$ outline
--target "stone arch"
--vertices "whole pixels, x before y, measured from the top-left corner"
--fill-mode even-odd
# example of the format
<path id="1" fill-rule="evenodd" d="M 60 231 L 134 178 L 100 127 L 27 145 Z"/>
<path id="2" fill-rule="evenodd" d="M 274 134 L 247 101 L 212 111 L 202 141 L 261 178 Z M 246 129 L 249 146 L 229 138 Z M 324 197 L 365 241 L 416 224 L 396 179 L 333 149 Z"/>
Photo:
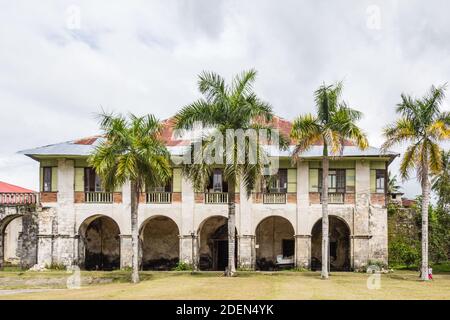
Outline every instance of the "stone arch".
<path id="1" fill-rule="evenodd" d="M 87 270 L 114 270 L 120 268 L 120 230 L 119 226 L 115 220 L 105 215 L 93 215 L 84 220 L 79 227 L 79 239 L 78 262 L 81 267 Z"/>
<path id="2" fill-rule="evenodd" d="M 140 254 L 141 268 L 144 270 L 170 270 L 176 266 L 179 261 L 180 247 L 179 235 L 180 235 L 178 224 L 172 218 L 162 215 L 156 215 L 145 220 L 142 224 L 139 231 L 140 239 Z"/>
<path id="3" fill-rule="evenodd" d="M 199 261 L 198 261 L 200 270 L 225 270 L 228 264 L 228 218 L 220 215 L 217 215 L 206 218 L 200 225 L 198 231 L 198 251 Z M 237 231 L 235 228 L 235 261 L 237 266 L 237 258 L 238 242 Z"/>
<path id="4" fill-rule="evenodd" d="M 6 264 L 18 265 L 21 264 L 22 235 L 23 229 L 22 222 L 23 214 L 12 214 L 7 216 L 0 221 L 0 267 L 2 267 Z"/>
<path id="5" fill-rule="evenodd" d="M 295 247 L 295 230 L 291 222 L 284 217 L 275 215 L 264 218 L 262 221 L 260 221 L 255 230 L 256 242 L 255 250 L 256 252 L 256 268 L 260 270 L 276 270 L 280 267 L 294 265 Z"/>
<path id="6" fill-rule="evenodd" d="M 330 215 L 329 218 L 329 239 L 330 271 L 349 271 L 351 267 L 351 241 L 350 243 L 351 230 L 346 221 L 338 216 Z M 311 232 L 311 270 L 321 270 L 322 252 L 322 219 L 320 218 L 314 225 Z"/>

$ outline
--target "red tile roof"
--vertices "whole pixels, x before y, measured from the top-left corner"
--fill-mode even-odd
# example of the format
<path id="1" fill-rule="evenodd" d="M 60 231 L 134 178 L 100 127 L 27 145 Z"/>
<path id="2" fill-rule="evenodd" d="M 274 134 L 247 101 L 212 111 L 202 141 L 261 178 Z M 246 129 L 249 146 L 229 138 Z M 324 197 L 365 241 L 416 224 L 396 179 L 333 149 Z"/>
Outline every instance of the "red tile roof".
<path id="1" fill-rule="evenodd" d="M 167 119 L 162 121 L 163 127 L 161 136 L 163 140 L 167 146 L 185 146 L 190 144 L 189 141 L 180 139 L 174 136 L 174 125 L 175 121 L 174 117 Z M 291 145 L 295 145 L 295 141 L 290 138 L 290 134 L 292 127 L 292 122 L 283 118 L 276 116 L 274 116 L 271 124 L 274 128 L 278 129 L 283 136 L 289 141 Z M 95 136 L 87 137 L 72 141 L 71 143 L 79 145 L 92 145 L 103 135 L 97 135 Z M 344 140 L 344 146 L 356 146 L 353 142 L 349 140 Z M 322 141 L 319 140 L 314 144 L 318 146 L 323 145 Z"/>
<path id="2" fill-rule="evenodd" d="M 95 135 L 97 136 L 94 136 L 83 138 L 73 141 L 74 144 L 85 145 L 90 145 L 94 144 L 97 139 L 103 136 L 99 135 Z"/>
<path id="3" fill-rule="evenodd" d="M 15 185 L 9 184 L 5 182 L 0 181 L 0 193 L 34 193 L 35 191 L 17 186 Z"/>

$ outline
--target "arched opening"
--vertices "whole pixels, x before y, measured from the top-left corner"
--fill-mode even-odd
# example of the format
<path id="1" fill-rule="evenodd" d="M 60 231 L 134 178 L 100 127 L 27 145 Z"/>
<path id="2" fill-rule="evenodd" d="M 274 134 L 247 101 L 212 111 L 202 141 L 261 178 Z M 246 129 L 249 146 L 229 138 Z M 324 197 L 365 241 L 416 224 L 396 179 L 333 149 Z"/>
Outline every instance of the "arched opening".
<path id="1" fill-rule="evenodd" d="M 179 243 L 179 230 L 177 224 L 170 218 L 162 216 L 158 216 L 149 219 L 144 222 L 140 232 L 141 254 L 141 268 L 144 270 L 171 270 L 176 266 L 179 260 Z"/>
<path id="2" fill-rule="evenodd" d="M 340 218 L 333 216 L 329 216 L 329 253 L 330 271 L 349 271 L 351 266 L 350 263 L 350 230 L 346 223 Z M 322 219 L 319 219 L 312 228 L 311 249 L 311 270 L 321 270 L 322 252 Z"/>
<path id="3" fill-rule="evenodd" d="M 258 224 L 255 234 L 256 236 L 256 244 L 255 248 L 256 252 L 256 268 L 259 270 L 276 270 L 285 267 L 292 267 L 294 263 L 295 248 L 294 229 L 291 223 L 285 218 L 278 216 L 272 216 L 265 219 Z"/>
<path id="4" fill-rule="evenodd" d="M 80 227 L 79 233 L 80 237 L 79 258 L 79 262 L 81 267 L 87 270 L 103 270 L 108 271 L 118 269 L 120 268 L 120 231 L 118 225 L 112 218 L 105 216 L 94 216 L 85 220 Z"/>
<path id="5" fill-rule="evenodd" d="M 221 216 L 214 216 L 205 220 L 199 228 L 199 266 L 200 270 L 225 270 L 228 265 L 228 219 Z M 235 229 L 235 262 L 237 266 L 237 232 Z"/>
<path id="6" fill-rule="evenodd" d="M 22 224 L 22 215 L 11 215 L 1 221 L 0 226 L 0 264 L 2 267 L 7 266 L 18 266 L 21 264 L 22 238 L 23 227 Z"/>

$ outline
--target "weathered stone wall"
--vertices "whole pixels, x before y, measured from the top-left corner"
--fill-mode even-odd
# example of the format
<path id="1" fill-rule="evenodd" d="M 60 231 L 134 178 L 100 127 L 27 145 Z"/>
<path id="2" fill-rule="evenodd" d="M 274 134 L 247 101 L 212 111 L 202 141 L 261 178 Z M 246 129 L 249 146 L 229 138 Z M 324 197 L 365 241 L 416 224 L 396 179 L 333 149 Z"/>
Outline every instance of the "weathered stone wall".
<path id="1" fill-rule="evenodd" d="M 144 225 L 140 236 L 142 255 L 142 268 L 145 270 L 169 270 L 175 267 L 179 260 L 179 245 L 180 245 L 178 228 L 174 221 L 166 217 L 160 216 L 148 220 Z"/>
<path id="2" fill-rule="evenodd" d="M 4 258 L 5 248 L 4 237 L 5 231 L 10 223 L 16 219 L 22 219 L 22 225 L 20 237 L 18 240 L 16 253 L 19 259 L 21 267 L 26 268 L 33 266 L 37 260 L 37 244 L 38 220 L 38 216 L 34 204 L 29 206 L 0 206 L 0 268 L 4 263 Z"/>
<path id="3" fill-rule="evenodd" d="M 120 264 L 122 268 L 131 266 L 131 244 L 130 207 L 131 199 L 129 183 L 123 186 L 120 201 L 110 204 L 94 204 L 80 203 L 81 195 L 77 197 L 73 187 L 74 171 L 72 160 L 58 160 L 58 194 L 54 199 L 58 201 L 45 203 L 39 214 L 39 227 L 38 238 L 39 244 L 38 259 L 39 263 L 62 263 L 67 264 L 78 263 L 83 255 L 82 250 L 80 228 L 84 221 L 94 216 L 103 216 L 111 218 L 119 226 Z M 299 161 L 297 167 L 297 182 L 296 193 L 289 194 L 287 204 L 263 204 L 245 197 L 245 190 L 241 187 L 239 194 L 239 202 L 236 206 L 236 218 L 238 263 L 241 268 L 254 268 L 256 263 L 256 228 L 260 222 L 269 217 L 279 216 L 288 220 L 294 229 L 292 235 L 295 240 L 295 262 L 298 267 L 309 267 L 311 263 L 311 235 L 314 224 L 322 218 L 322 212 L 319 193 L 309 193 L 309 162 Z M 206 225 L 206 233 L 213 234 L 216 230 L 205 222 L 217 220 L 215 228 L 220 227 L 218 220 L 225 222 L 228 213 L 226 204 L 204 204 L 203 193 L 195 193 L 190 182 L 183 176 L 181 186 L 182 191 L 171 204 L 151 204 L 139 203 L 139 224 L 141 229 L 147 220 L 160 216 L 164 216 L 174 221 L 178 230 L 177 246 L 174 239 L 170 241 L 170 257 L 175 256 L 177 251 L 181 261 L 196 265 L 201 264 L 202 257 L 212 260 L 211 244 L 206 243 L 208 236 L 202 235 L 202 230 Z M 378 200 L 374 201 L 370 193 L 370 161 L 356 160 L 356 178 L 355 193 L 348 197 L 343 205 L 329 205 L 329 213 L 343 220 L 350 230 L 350 263 L 352 267 L 359 268 L 365 266 L 370 259 L 387 260 L 387 232 L 386 209 Z M 167 247 L 162 241 L 158 246 Z M 143 260 L 153 258 L 149 254 Z"/>
<path id="4" fill-rule="evenodd" d="M 294 241 L 294 228 L 288 220 L 280 217 L 269 217 L 261 222 L 258 226 L 256 230 L 256 263 L 259 268 L 264 269 L 274 267 L 276 263 L 276 259 L 278 255 L 283 255 L 283 249 L 282 245 L 283 240 L 290 240 Z"/>

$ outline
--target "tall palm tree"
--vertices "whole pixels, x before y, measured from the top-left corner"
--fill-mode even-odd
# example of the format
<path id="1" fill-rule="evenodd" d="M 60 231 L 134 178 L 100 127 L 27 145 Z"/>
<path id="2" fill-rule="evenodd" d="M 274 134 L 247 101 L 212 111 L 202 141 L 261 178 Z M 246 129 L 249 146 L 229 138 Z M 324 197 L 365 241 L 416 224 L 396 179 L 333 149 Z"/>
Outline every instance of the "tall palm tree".
<path id="1" fill-rule="evenodd" d="M 412 170 L 416 169 L 418 181 L 421 183 L 422 191 L 422 253 L 421 276 L 422 280 L 428 280 L 428 212 L 430 197 L 430 174 L 437 174 L 442 167 L 442 155 L 440 150 L 439 143 L 450 138 L 450 113 L 446 112 L 441 112 L 440 106 L 445 96 L 445 86 L 437 87 L 432 86 L 428 94 L 421 98 L 412 98 L 411 96 L 403 94 L 401 96 L 402 102 L 398 104 L 396 110 L 400 117 L 397 121 L 387 126 L 384 130 L 385 141 L 382 147 L 385 150 L 397 144 L 409 144 L 403 156 L 400 167 L 400 173 L 403 180 L 408 179 Z"/>
<path id="2" fill-rule="evenodd" d="M 442 168 L 438 173 L 433 176 L 432 181 L 432 190 L 437 194 L 438 198 L 438 202 L 439 206 L 443 207 L 445 206 L 449 206 L 450 202 L 450 150 L 443 150 L 441 154 L 442 162 Z"/>
<path id="3" fill-rule="evenodd" d="M 359 148 L 364 149 L 368 147 L 368 142 L 365 133 L 355 123 L 362 117 L 362 113 L 352 108 L 348 107 L 346 103 L 340 100 L 342 89 L 342 83 L 339 82 L 328 86 L 324 84 L 315 92 L 315 100 L 317 111 L 317 115 L 309 114 L 305 114 L 300 116 L 294 120 L 291 133 L 291 137 L 296 141 L 296 146 L 293 152 L 294 159 L 298 159 L 302 153 L 308 150 L 315 144 L 319 142 L 323 143 L 322 166 L 322 188 L 321 192 L 322 206 L 322 264 L 321 277 L 326 280 L 329 276 L 328 271 L 329 224 L 328 217 L 328 185 L 329 155 L 337 156 L 342 154 L 345 140 L 350 139 L 354 140 Z"/>
<path id="4" fill-rule="evenodd" d="M 138 264 L 138 211 L 140 194 L 146 188 L 164 185 L 171 176 L 171 171 L 168 151 L 160 136 L 162 127 L 161 123 L 152 115 L 140 117 L 130 114 L 128 118 L 120 115 L 102 113 L 100 123 L 100 128 L 105 138 L 95 149 L 88 159 L 88 163 L 94 168 L 106 190 L 113 190 L 118 186 L 122 186 L 129 180 L 131 189 L 131 224 L 132 246 L 132 283 L 139 283 Z"/>
<path id="5" fill-rule="evenodd" d="M 267 103 L 259 99 L 252 89 L 256 76 L 256 70 L 249 70 L 235 76 L 231 85 L 227 85 L 221 76 L 212 72 L 204 72 L 200 74 L 198 84 L 199 90 L 204 97 L 184 107 L 175 117 L 175 129 L 192 130 L 196 122 L 201 122 L 203 126 L 212 129 L 223 137 L 230 131 L 254 129 L 255 130 L 264 129 L 268 130 L 269 136 L 275 133 L 270 124 L 273 117 L 272 107 Z M 228 185 L 228 267 L 225 275 L 232 277 L 235 273 L 235 190 L 238 180 L 246 189 L 248 198 L 262 173 L 269 157 L 262 147 L 263 141 L 246 139 L 245 151 L 251 148 L 257 151 L 257 157 L 252 162 L 247 153 L 243 159 L 239 155 L 238 144 L 234 137 L 232 145 L 220 150 L 216 149 L 216 158 L 223 159 L 223 176 Z M 197 161 L 197 163 L 186 165 L 183 171 L 192 182 L 197 190 L 204 190 L 209 178 L 217 164 L 206 161 Z M 201 143 L 199 154 L 194 154 L 195 159 L 213 145 L 215 140 L 210 134 L 206 134 Z M 232 152 L 226 153 L 231 148 Z"/>

